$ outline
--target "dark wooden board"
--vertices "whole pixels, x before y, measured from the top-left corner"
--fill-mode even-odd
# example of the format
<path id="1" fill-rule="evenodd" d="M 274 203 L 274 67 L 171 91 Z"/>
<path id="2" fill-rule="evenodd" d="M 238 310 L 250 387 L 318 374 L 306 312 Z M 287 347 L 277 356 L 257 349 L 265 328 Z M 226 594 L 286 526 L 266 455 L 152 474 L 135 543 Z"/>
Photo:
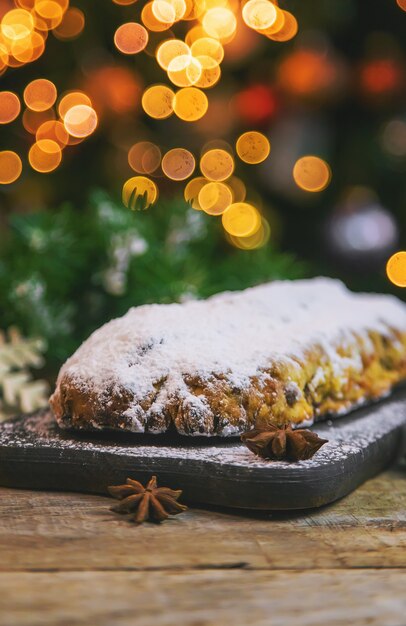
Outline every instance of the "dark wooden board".
<path id="1" fill-rule="evenodd" d="M 254 456 L 237 440 L 111 433 L 81 434 L 59 430 L 48 411 L 29 416 L 21 416 L 0 425 L 0 485 L 10 487 L 96 493 L 106 493 L 107 485 L 123 483 L 127 475 L 144 482 L 154 473 L 162 485 L 183 489 L 183 501 L 240 508 L 278 510 L 301 509 L 321 506 L 342 497 L 387 466 L 401 451 L 406 421 L 406 390 L 401 390 L 385 401 L 358 410 L 346 417 L 317 424 L 313 429 L 329 441 L 311 460 L 292 463 L 263 461 Z"/>

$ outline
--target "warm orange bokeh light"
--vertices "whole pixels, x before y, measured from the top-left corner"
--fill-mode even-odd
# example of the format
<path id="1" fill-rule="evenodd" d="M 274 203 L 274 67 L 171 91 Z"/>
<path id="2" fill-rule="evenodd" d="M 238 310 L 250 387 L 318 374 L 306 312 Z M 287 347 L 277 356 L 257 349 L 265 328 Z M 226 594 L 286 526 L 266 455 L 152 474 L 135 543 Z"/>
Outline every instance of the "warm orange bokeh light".
<path id="1" fill-rule="evenodd" d="M 8 91 L 2 91 L 0 94 L 0 124 L 6 124 L 11 122 L 16 119 L 20 112 L 21 108 L 20 100 L 16 94 L 12 92 Z"/>
<path id="2" fill-rule="evenodd" d="M 86 137 L 93 133 L 97 126 L 98 122 L 97 114 L 93 108 L 87 105 L 80 104 L 75 106 L 74 106 L 67 111 L 64 117 L 64 125 L 69 134 L 75 137 L 81 138 Z"/>
<path id="3" fill-rule="evenodd" d="M 163 157 L 161 166 L 164 173 L 167 177 L 173 180 L 178 181 L 184 180 L 191 176 L 195 168 L 195 159 L 193 155 L 190 151 L 183 148 L 175 148 L 168 151 Z"/>
<path id="4" fill-rule="evenodd" d="M 60 100 L 58 104 L 58 111 L 59 115 L 63 120 L 68 110 L 75 106 L 79 105 L 83 105 L 92 106 L 92 102 L 90 98 L 84 92 L 78 91 L 73 91 L 65 94 Z"/>
<path id="5" fill-rule="evenodd" d="M 141 141 L 133 145 L 128 152 L 128 162 L 131 168 L 136 172 L 142 174 L 151 174 L 157 170 L 161 161 L 161 151 L 158 146 L 151 142 L 147 141 Z"/>
<path id="6" fill-rule="evenodd" d="M 50 81 L 46 79 L 36 79 L 27 85 L 24 91 L 23 97 L 27 107 L 34 111 L 39 112 L 44 111 L 52 107 L 56 100 L 57 96 L 57 91 L 55 85 Z"/>
<path id="7" fill-rule="evenodd" d="M 399 251 L 392 255 L 388 261 L 386 267 L 386 272 L 389 279 L 393 284 L 399 287 L 406 287 L 406 251 Z"/>
<path id="8" fill-rule="evenodd" d="M 62 152 L 60 146 L 55 141 L 48 139 L 40 139 L 29 149 L 28 158 L 30 164 L 33 169 L 41 173 L 47 173 L 56 169 L 60 163 L 62 158 Z"/>
<path id="9" fill-rule="evenodd" d="M 85 17 L 83 11 L 75 7 L 73 7 L 68 9 L 63 17 L 62 22 L 53 30 L 53 34 L 60 40 L 69 40 L 77 38 L 83 31 L 85 24 Z"/>
<path id="10" fill-rule="evenodd" d="M 309 192 L 318 192 L 324 190 L 330 182 L 331 178 L 331 171 L 329 165 L 322 159 L 315 156 L 310 155 L 299 158 L 293 167 L 293 177 L 297 185 L 302 189 Z"/>
<path id="11" fill-rule="evenodd" d="M 67 7 L 67 3 L 63 2 L 60 0 L 36 0 L 35 5 L 35 13 L 44 21 L 46 25 L 49 30 L 53 29 L 60 25 L 63 19 L 64 13 Z"/>
<path id="12" fill-rule="evenodd" d="M 26 130 L 32 134 L 36 134 L 37 130 L 43 123 L 47 121 L 54 120 L 56 116 L 53 109 L 49 109 L 45 111 L 41 112 L 36 112 L 29 109 L 26 109 L 23 114 L 22 119 L 23 125 Z"/>
<path id="13" fill-rule="evenodd" d="M 8 184 L 12 183 L 17 180 L 20 175 L 22 171 L 22 163 L 20 158 L 15 152 L 6 150 L 7 151 L 0 151 L 0 184 Z"/>
<path id="14" fill-rule="evenodd" d="M 136 54 L 144 50 L 148 42 L 148 31 L 141 24 L 134 22 L 130 22 L 121 25 L 116 31 L 114 37 L 114 43 L 119 51 L 125 54 Z"/>
<path id="15" fill-rule="evenodd" d="M 51 140 L 55 142 L 62 148 L 69 144 L 69 135 L 62 122 L 53 120 L 50 120 L 43 123 L 38 129 L 36 133 L 36 140 L 46 139 Z"/>

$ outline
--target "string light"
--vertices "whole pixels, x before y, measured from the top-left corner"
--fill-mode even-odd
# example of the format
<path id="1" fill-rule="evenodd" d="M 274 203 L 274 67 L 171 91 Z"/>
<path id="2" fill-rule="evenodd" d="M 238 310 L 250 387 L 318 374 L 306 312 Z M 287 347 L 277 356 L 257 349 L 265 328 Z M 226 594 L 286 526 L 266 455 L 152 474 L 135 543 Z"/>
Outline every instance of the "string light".
<path id="1" fill-rule="evenodd" d="M 394 285 L 401 287 L 406 287 L 406 251 L 399 251 L 392 255 L 389 259 L 386 266 L 386 272 L 389 279 Z"/>

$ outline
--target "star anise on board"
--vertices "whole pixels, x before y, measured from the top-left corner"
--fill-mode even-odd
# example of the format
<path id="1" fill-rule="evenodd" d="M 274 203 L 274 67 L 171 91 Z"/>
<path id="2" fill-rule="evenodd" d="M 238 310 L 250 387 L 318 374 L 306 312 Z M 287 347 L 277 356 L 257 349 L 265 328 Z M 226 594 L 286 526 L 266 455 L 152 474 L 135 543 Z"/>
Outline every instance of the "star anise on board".
<path id="1" fill-rule="evenodd" d="M 157 477 L 153 475 L 145 487 L 139 482 L 128 477 L 125 485 L 109 486 L 108 490 L 111 495 L 122 501 L 111 509 L 119 514 L 134 513 L 133 519 L 135 523 L 140 524 L 147 520 L 151 521 L 160 522 L 164 521 L 171 515 L 175 515 L 184 511 L 188 508 L 177 501 L 183 492 L 180 490 L 175 490 L 165 487 L 157 487 Z"/>
<path id="2" fill-rule="evenodd" d="M 328 440 L 320 438 L 317 434 L 307 429 L 294 429 L 290 424 L 279 427 L 269 425 L 266 430 L 254 429 L 242 434 L 241 439 L 246 446 L 255 454 L 265 459 L 294 461 L 310 459 Z"/>

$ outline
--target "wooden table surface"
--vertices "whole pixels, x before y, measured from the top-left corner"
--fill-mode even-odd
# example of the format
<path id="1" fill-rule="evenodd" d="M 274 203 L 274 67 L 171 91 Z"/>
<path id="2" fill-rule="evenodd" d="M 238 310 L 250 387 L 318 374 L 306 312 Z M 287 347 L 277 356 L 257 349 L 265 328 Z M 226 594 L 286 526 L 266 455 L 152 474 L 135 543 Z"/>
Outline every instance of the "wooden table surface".
<path id="1" fill-rule="evenodd" d="M 398 468 L 387 471 L 342 500 L 323 509 L 290 514 L 237 514 L 222 510 L 193 509 L 159 526 L 146 524 L 138 528 L 108 509 L 114 501 L 106 497 L 0 489 L 0 622 L 4 626 L 46 626 L 51 625 L 82 626 L 170 626 L 175 625 L 206 626 L 352 625 L 406 626 L 406 470 Z"/>

